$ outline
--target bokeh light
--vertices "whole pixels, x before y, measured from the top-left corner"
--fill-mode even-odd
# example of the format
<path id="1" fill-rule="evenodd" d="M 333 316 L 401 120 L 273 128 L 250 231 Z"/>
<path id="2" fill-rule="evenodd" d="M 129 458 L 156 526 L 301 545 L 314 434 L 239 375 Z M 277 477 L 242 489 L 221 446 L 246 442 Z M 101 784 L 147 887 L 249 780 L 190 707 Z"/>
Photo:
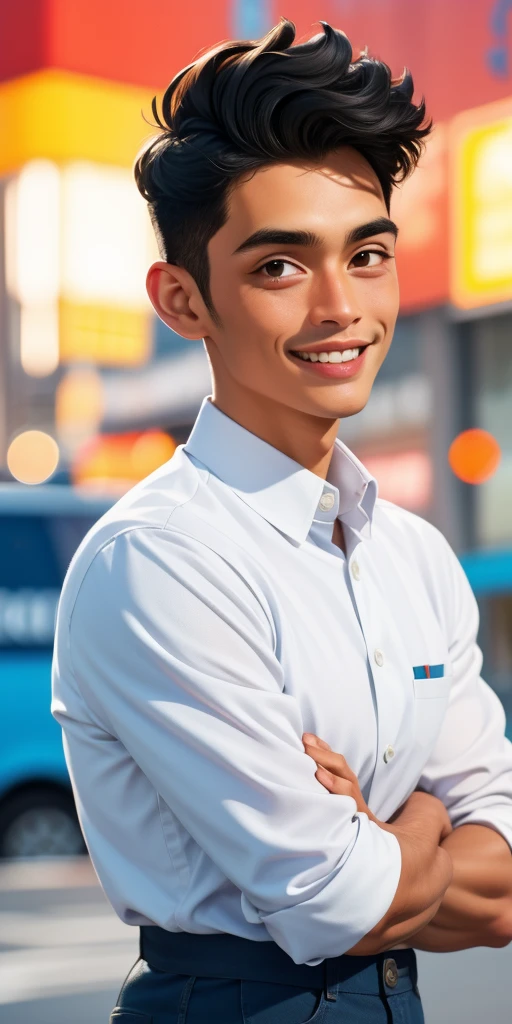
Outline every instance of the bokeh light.
<path id="1" fill-rule="evenodd" d="M 130 460 L 135 478 L 140 479 L 148 475 L 172 457 L 176 448 L 176 442 L 167 434 L 159 430 L 151 430 L 141 435 L 135 442 L 131 450 Z"/>
<path id="2" fill-rule="evenodd" d="M 448 453 L 448 460 L 453 473 L 466 483 L 479 484 L 487 480 L 495 473 L 501 458 L 501 451 L 500 446 L 492 434 L 485 430 L 478 428 L 473 428 L 462 432 L 456 437 L 450 446 Z"/>
<path id="3" fill-rule="evenodd" d="M 13 477 L 20 482 L 27 484 L 39 484 L 50 478 L 55 471 L 59 461 L 59 449 L 55 440 L 45 432 L 37 430 L 28 430 L 18 435 L 10 444 L 7 455 L 7 462 L 9 470 Z"/>
<path id="4" fill-rule="evenodd" d="M 55 418 L 59 439 L 66 446 L 73 446 L 97 431 L 103 414 L 103 385 L 99 372 L 93 368 L 76 368 L 70 370 L 60 381 L 56 389 L 55 406 Z"/>
<path id="5" fill-rule="evenodd" d="M 101 491 L 106 491 L 121 494 L 145 477 L 171 458 L 177 446 L 176 441 L 164 431 L 155 429 L 142 432 L 128 432 L 124 434 L 98 435 L 82 445 L 75 457 L 72 469 L 72 478 L 75 485 Z"/>

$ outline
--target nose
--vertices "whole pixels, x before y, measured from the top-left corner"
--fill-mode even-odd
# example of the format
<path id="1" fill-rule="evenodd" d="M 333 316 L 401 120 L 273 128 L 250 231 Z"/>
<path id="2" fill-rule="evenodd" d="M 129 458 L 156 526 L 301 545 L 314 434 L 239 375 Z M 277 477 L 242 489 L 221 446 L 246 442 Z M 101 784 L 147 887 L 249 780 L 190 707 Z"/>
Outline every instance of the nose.
<path id="1" fill-rule="evenodd" d="M 309 316 L 311 323 L 315 326 L 332 324 L 344 329 L 358 322 L 363 315 L 356 294 L 355 285 L 349 275 L 343 276 L 339 268 L 331 268 L 323 273 L 320 279 L 316 281 L 314 292 L 311 297 Z"/>

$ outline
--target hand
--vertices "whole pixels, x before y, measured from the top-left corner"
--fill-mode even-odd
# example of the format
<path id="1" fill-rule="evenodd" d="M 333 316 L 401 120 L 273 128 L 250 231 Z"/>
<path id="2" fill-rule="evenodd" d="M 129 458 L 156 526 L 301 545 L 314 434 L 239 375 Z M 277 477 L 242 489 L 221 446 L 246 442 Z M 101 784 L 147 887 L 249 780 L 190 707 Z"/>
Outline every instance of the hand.
<path id="1" fill-rule="evenodd" d="M 433 820 L 437 821 L 440 832 L 440 843 L 452 832 L 453 827 L 445 805 L 436 797 L 418 789 L 413 792 L 409 797 L 388 820 L 388 826 L 396 826 L 397 828 L 410 823 L 412 818 L 416 819 L 423 830 Z"/>
<path id="2" fill-rule="evenodd" d="M 318 780 L 329 792 L 352 797 L 356 803 L 358 812 L 365 813 L 370 820 L 380 825 L 381 823 L 373 814 L 368 807 L 361 793 L 357 776 L 349 767 L 343 755 L 333 752 L 328 744 L 314 734 L 304 733 L 302 737 L 306 753 L 317 763 L 318 767 L 315 775 Z"/>
<path id="3" fill-rule="evenodd" d="M 393 816 L 393 824 L 381 821 L 370 811 L 362 796 L 357 777 L 349 767 L 344 757 L 332 751 L 329 745 L 314 734 L 304 733 L 302 737 L 305 751 L 317 764 L 316 778 L 329 792 L 352 797 L 360 813 L 365 813 L 371 821 L 385 831 L 393 833 L 399 842 L 402 860 L 400 879 L 393 901 L 384 918 L 359 942 L 346 953 L 353 955 L 371 955 L 392 949 L 410 946 L 411 937 L 424 928 L 435 916 L 452 878 L 453 868 L 450 856 L 439 844 L 451 827 L 446 809 L 440 800 L 427 793 L 415 791 Z"/>
<path id="4" fill-rule="evenodd" d="M 434 817 L 440 832 L 439 842 L 446 838 L 452 830 L 451 822 L 446 808 L 438 798 L 419 790 L 414 791 L 401 807 L 391 817 L 387 823 L 377 818 L 370 810 L 361 793 L 357 776 L 349 767 L 343 755 L 334 752 L 326 742 L 314 734 L 304 733 L 302 737 L 306 753 L 319 765 L 315 774 L 317 779 L 329 792 L 352 797 L 355 801 L 359 812 L 367 814 L 369 819 L 389 831 L 394 831 L 415 821 L 423 818 L 422 827 L 426 827 Z"/>

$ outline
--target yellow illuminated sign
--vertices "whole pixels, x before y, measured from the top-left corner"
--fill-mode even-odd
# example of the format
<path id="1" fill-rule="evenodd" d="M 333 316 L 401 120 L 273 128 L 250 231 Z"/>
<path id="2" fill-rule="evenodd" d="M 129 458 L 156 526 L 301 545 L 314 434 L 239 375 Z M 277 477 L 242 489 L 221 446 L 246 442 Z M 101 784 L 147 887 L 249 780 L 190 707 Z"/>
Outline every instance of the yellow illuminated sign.
<path id="1" fill-rule="evenodd" d="M 151 356 L 151 326 L 153 311 L 145 290 L 146 270 L 159 255 L 147 210 L 128 169 L 78 161 L 60 165 L 46 159 L 31 160 L 10 180 L 6 194 L 6 269 L 7 291 L 20 305 L 20 360 L 25 373 L 42 377 L 54 372 L 60 362 L 83 362 L 114 366 L 142 366 Z"/>
<path id="2" fill-rule="evenodd" d="M 58 163 L 76 159 L 131 168 L 141 143 L 156 132 L 143 118 L 142 113 L 151 121 L 151 99 L 157 91 L 71 73 L 57 69 L 47 69 L 0 84 L 0 174 L 14 171 L 33 158 L 47 158 Z"/>
<path id="3" fill-rule="evenodd" d="M 116 307 L 72 303 L 61 300 L 59 307 L 59 345 L 61 362 L 86 362 L 106 366 L 141 366 L 147 361 L 151 353 L 151 321 L 149 313 Z"/>
<path id="4" fill-rule="evenodd" d="M 453 303 L 463 309 L 498 303 L 512 299 L 512 101 L 508 100 L 464 113 L 454 120 L 452 129 L 451 204 L 451 295 Z"/>

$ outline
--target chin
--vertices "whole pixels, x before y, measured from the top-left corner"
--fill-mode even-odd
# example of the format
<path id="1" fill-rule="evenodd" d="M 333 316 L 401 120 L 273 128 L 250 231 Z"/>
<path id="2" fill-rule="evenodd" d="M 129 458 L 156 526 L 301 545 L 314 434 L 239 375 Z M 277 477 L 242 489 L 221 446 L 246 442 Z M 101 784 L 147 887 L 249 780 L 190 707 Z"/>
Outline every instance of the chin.
<path id="1" fill-rule="evenodd" d="M 366 407 L 369 399 L 369 395 L 365 396 L 352 396 L 339 403 L 332 411 L 331 415 L 335 418 L 342 419 L 356 415 Z"/>

